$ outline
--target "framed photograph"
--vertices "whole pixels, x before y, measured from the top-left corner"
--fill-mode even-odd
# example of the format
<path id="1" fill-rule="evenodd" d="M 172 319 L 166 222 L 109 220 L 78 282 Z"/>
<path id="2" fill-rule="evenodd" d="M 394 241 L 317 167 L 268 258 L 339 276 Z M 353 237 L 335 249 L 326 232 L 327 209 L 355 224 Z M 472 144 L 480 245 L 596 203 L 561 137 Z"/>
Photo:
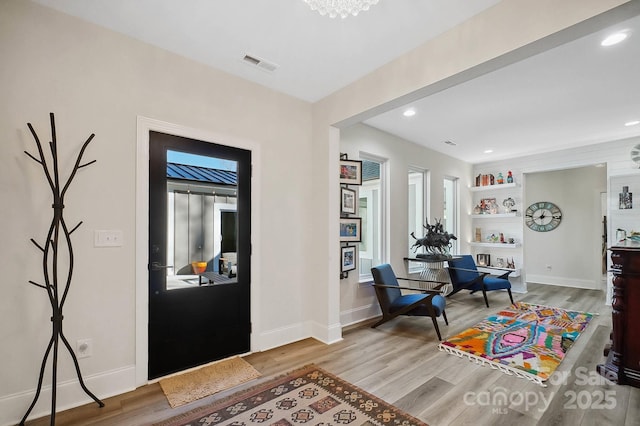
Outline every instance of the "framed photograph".
<path id="1" fill-rule="evenodd" d="M 341 214 L 356 214 L 356 191 L 354 190 L 343 187 L 341 187 Z"/>
<path id="2" fill-rule="evenodd" d="M 340 242 L 361 242 L 361 217 L 354 217 L 352 218 L 340 218 Z"/>
<path id="3" fill-rule="evenodd" d="M 490 266 L 490 255 L 488 254 L 477 254 L 477 258 L 476 262 L 478 266 Z"/>
<path id="4" fill-rule="evenodd" d="M 340 183 L 343 184 L 362 185 L 362 161 L 356 160 L 340 160 Z"/>
<path id="5" fill-rule="evenodd" d="M 356 269 L 356 246 L 346 246 L 341 248 L 341 272 L 345 272 L 350 271 Z"/>

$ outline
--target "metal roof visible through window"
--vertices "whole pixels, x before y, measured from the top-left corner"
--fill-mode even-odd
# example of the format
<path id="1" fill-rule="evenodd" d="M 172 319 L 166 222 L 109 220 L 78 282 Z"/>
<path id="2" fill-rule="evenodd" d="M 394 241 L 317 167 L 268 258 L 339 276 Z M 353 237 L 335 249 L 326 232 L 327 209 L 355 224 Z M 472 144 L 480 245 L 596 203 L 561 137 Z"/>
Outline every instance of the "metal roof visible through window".
<path id="1" fill-rule="evenodd" d="M 167 178 L 171 179 L 184 180 L 199 182 L 204 182 L 223 185 L 237 185 L 237 173 L 233 171 L 222 170 L 203 167 L 173 163 L 167 163 Z"/>

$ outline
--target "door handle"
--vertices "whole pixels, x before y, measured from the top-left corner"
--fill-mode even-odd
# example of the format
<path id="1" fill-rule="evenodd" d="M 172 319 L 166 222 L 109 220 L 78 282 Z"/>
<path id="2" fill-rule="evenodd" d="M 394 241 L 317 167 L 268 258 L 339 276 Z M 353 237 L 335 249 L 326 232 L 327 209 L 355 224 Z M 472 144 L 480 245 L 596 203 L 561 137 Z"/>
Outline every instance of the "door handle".
<path id="1" fill-rule="evenodd" d="M 149 266 L 149 270 L 154 271 L 156 271 L 173 267 L 172 265 L 162 265 L 158 262 L 152 262 Z"/>

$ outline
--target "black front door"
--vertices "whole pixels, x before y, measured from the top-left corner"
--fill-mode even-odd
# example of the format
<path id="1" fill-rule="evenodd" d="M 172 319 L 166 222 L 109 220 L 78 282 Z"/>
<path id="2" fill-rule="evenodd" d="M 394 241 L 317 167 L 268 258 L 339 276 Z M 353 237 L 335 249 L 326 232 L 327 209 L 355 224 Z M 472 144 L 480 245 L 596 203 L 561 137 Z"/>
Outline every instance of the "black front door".
<path id="1" fill-rule="evenodd" d="M 149 148 L 149 375 L 150 379 L 250 351 L 250 293 L 251 151 L 155 132 L 150 132 Z M 225 219 L 224 223 L 226 244 L 223 257 L 222 216 L 231 210 L 234 217 L 233 223 Z M 206 166 L 191 164 L 191 160 L 172 163 L 176 155 L 204 161 Z"/>

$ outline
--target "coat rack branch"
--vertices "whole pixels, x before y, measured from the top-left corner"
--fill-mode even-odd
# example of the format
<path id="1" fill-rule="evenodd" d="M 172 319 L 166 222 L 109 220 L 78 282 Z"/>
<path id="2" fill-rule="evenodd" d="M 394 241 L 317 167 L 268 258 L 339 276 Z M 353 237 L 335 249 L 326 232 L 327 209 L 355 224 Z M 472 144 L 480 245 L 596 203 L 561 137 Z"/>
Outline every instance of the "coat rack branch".
<path id="1" fill-rule="evenodd" d="M 50 113 L 51 134 L 52 138 L 49 146 L 51 153 L 51 162 L 52 170 L 47 162 L 40 140 L 31 123 L 26 124 L 33 135 L 40 159 L 24 150 L 26 155 L 40 165 L 52 192 L 52 200 L 53 218 L 50 225 L 44 246 L 39 245 L 34 238 L 29 239 L 42 253 L 42 265 L 44 285 L 31 280 L 27 283 L 47 290 L 52 312 L 51 320 L 52 324 L 52 334 L 42 360 L 36 393 L 32 402 L 21 421 L 19 425 L 24 425 L 29 415 L 33 409 L 41 393 L 45 369 L 50 356 L 52 356 L 52 380 L 50 425 L 55 425 L 59 344 L 60 340 L 72 358 L 79 383 L 84 392 L 94 400 L 100 407 L 104 407 L 104 403 L 93 394 L 85 385 L 77 358 L 63 331 L 63 308 L 72 282 L 74 262 L 74 253 L 71 238 L 71 234 L 81 225 L 82 220 L 69 231 L 63 216 L 65 194 L 75 177 L 78 170 L 96 162 L 95 159 L 82 164 L 82 158 L 87 147 L 95 135 L 91 134 L 82 146 L 74 165 L 63 187 L 61 188 L 54 114 Z M 59 254 L 61 249 L 66 249 L 68 256 L 65 275 L 62 271 L 65 265 L 61 265 L 59 261 Z M 60 281 L 59 276 L 65 277 Z"/>

